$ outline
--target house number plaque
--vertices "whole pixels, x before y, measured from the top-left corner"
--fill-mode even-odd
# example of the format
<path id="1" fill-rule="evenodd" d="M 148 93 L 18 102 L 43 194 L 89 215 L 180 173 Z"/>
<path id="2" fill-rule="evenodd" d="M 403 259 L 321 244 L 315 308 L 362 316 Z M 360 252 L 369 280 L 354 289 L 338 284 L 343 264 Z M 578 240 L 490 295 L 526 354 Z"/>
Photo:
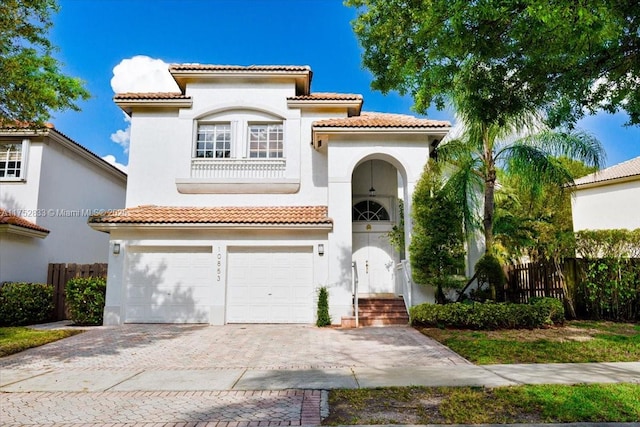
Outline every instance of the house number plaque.
<path id="1" fill-rule="evenodd" d="M 217 258 L 216 263 L 216 279 L 219 283 L 221 281 L 222 269 L 222 256 L 219 246 L 218 248 L 216 258 Z"/>

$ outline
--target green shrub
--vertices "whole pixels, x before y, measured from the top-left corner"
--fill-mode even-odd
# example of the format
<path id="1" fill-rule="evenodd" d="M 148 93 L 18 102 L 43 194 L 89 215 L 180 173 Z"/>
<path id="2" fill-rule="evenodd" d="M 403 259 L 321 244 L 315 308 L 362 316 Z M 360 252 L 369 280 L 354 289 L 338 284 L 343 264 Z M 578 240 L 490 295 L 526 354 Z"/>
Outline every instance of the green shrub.
<path id="1" fill-rule="evenodd" d="M 74 278 L 67 282 L 66 287 L 66 298 L 70 316 L 76 325 L 101 325 L 103 321 L 103 314 L 105 302 L 106 286 L 106 278 Z"/>
<path id="2" fill-rule="evenodd" d="M 317 319 L 316 325 L 319 327 L 327 326 L 331 324 L 331 319 L 329 314 L 328 297 L 328 292 L 326 287 L 320 287 L 318 294 Z"/>
<path id="3" fill-rule="evenodd" d="M 54 305 L 53 298 L 54 290 L 53 285 L 45 284 L 19 283 L 6 283 L 0 287 L 0 325 L 5 326 L 16 326 L 47 322 L 53 318 Z"/>
<path id="4" fill-rule="evenodd" d="M 410 308 L 411 323 L 415 325 L 421 325 L 443 327 L 447 326 L 459 328 L 492 330 L 500 329 L 538 328 L 564 321 L 564 309 L 561 301 L 549 298 L 539 298 L 527 304 L 496 303 L 492 302 L 478 303 L 458 303 L 442 305 L 438 304 L 423 304 Z"/>
<path id="5" fill-rule="evenodd" d="M 544 312 L 544 316 L 550 321 L 548 324 L 563 324 L 565 320 L 565 316 L 564 305 L 562 301 L 558 299 L 545 297 L 545 298 L 540 297 L 530 298 L 529 304 L 533 305 Z"/>

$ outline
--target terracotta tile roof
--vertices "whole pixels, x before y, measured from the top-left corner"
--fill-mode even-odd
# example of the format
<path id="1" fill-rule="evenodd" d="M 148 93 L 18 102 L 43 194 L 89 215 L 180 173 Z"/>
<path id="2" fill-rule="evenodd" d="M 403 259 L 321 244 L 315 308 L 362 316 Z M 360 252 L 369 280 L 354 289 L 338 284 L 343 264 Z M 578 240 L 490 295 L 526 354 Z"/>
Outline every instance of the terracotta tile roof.
<path id="1" fill-rule="evenodd" d="M 601 182 L 636 176 L 640 177 L 640 157 L 635 158 L 624 162 L 582 177 L 575 180 L 575 185 L 578 186 L 598 183 Z"/>
<path id="2" fill-rule="evenodd" d="M 190 97 L 182 94 L 181 92 L 166 92 L 144 93 L 137 93 L 130 92 L 126 93 L 119 93 L 114 96 L 114 101 L 133 100 L 161 100 L 184 99 L 190 99 Z"/>
<path id="3" fill-rule="evenodd" d="M 341 127 L 364 128 L 441 128 L 452 126 L 448 121 L 441 121 L 418 118 L 408 115 L 368 112 L 363 112 L 361 115 L 344 118 L 331 119 L 313 122 L 313 127 Z"/>
<path id="4" fill-rule="evenodd" d="M 118 223 L 141 224 L 209 224 L 296 225 L 311 225 L 332 224 L 332 220 L 327 217 L 327 206 L 258 207 L 177 207 L 155 206 L 141 206 L 90 217 L 89 223 Z"/>
<path id="5" fill-rule="evenodd" d="M 169 72 L 178 71 L 218 71 L 259 72 L 269 71 L 292 72 L 298 73 L 301 72 L 311 71 L 310 66 L 275 65 L 252 65 L 248 66 L 230 65 L 214 65 L 191 63 L 187 63 L 185 64 L 171 64 L 169 68 Z"/>
<path id="6" fill-rule="evenodd" d="M 19 227 L 38 231 L 47 233 L 51 232 L 49 230 L 12 213 L 4 209 L 0 208 L 0 224 L 13 225 Z"/>
<path id="7" fill-rule="evenodd" d="M 299 100 L 304 101 L 308 100 L 312 101 L 323 100 L 358 101 L 362 101 L 363 96 L 359 94 L 351 94 L 333 93 L 329 93 L 318 92 L 307 95 L 295 96 L 286 98 L 289 100 Z"/>

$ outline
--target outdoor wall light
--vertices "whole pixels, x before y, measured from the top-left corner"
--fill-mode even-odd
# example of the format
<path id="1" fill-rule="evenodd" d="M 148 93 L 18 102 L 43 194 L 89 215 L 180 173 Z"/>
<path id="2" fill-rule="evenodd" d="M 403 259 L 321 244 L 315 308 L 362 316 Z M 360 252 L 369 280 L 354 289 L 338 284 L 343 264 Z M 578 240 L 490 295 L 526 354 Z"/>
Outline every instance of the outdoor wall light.
<path id="1" fill-rule="evenodd" d="M 325 255 L 324 254 L 324 244 L 318 244 L 318 254 L 321 256 Z"/>
<path id="2" fill-rule="evenodd" d="M 120 252 L 121 248 L 120 243 L 114 243 L 113 248 L 113 254 L 116 255 L 120 254 Z"/>

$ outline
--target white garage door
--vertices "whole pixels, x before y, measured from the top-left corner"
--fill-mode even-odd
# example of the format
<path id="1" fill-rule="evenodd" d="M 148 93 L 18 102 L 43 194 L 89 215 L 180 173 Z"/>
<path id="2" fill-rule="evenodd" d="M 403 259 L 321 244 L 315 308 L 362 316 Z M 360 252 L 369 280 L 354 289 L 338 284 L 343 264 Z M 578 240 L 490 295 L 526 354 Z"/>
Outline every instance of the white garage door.
<path id="1" fill-rule="evenodd" d="M 212 248 L 207 246 L 187 247 L 131 246 L 127 252 L 127 271 L 125 281 L 126 290 L 125 295 L 125 322 L 134 323 L 208 323 L 212 296 L 214 269 Z"/>
<path id="2" fill-rule="evenodd" d="M 312 247 L 296 247 L 290 248 L 266 247 L 262 248 L 229 248 L 227 275 L 227 323 L 313 323 L 315 319 L 314 303 L 315 299 L 313 283 L 313 258 Z"/>

